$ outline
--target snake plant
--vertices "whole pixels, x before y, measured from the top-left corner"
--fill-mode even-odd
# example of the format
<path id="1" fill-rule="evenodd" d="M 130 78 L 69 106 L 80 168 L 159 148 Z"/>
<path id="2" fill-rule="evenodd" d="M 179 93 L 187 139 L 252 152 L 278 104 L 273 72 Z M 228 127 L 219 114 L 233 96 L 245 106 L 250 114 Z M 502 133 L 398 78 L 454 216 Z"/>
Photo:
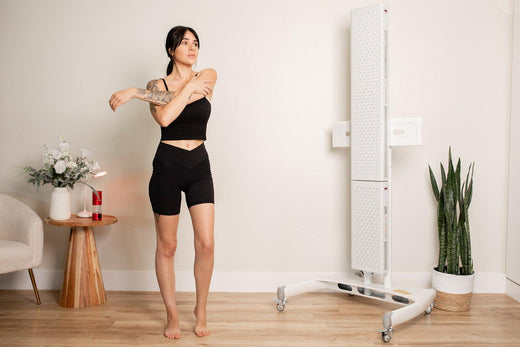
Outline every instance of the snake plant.
<path id="1" fill-rule="evenodd" d="M 471 255 L 471 248 L 469 218 L 468 210 L 472 199 L 474 163 L 470 164 L 465 181 L 461 184 L 461 162 L 459 158 L 456 168 L 454 168 L 450 145 L 449 152 L 449 157 L 448 170 L 447 175 L 442 163 L 440 164 L 441 170 L 441 178 L 442 186 L 440 192 L 436 180 L 430 165 L 429 172 L 431 184 L 435 198 L 438 202 L 437 209 L 437 214 L 439 245 L 439 258 L 436 270 L 440 272 L 457 275 L 469 275 L 473 274 L 473 263 Z"/>

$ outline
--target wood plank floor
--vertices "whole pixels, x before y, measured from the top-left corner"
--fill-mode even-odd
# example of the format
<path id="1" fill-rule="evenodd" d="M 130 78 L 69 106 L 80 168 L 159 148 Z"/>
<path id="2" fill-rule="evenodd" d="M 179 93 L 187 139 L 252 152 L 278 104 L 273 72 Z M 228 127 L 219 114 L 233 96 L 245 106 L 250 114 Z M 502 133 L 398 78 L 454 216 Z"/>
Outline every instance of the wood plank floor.
<path id="1" fill-rule="evenodd" d="M 520 304 L 504 294 L 474 294 L 470 311 L 462 313 L 445 312 L 436 309 L 429 315 L 424 314 L 410 322 L 397 326 L 389 344 L 384 344 L 378 331 L 382 326 L 382 313 L 397 307 L 390 304 L 356 296 L 350 297 L 340 293 L 307 293 L 289 298 L 284 312 L 277 311 L 274 300 L 275 293 L 210 293 L 208 300 L 208 325 L 212 333 L 205 337 L 197 337 L 192 331 L 196 321 L 192 312 L 195 302 L 195 293 L 177 292 L 177 299 L 182 335 L 179 340 L 169 340 L 162 335 L 165 318 L 165 309 L 159 292 L 107 292 L 107 303 L 91 308 L 71 309 L 62 308 L 58 305 L 59 291 L 40 291 L 42 306 L 36 306 L 33 291 L 0 290 L 0 346 L 72 346 L 81 345 L 100 346 L 157 345 L 176 344 L 180 346 L 345 346 L 386 345 L 411 346 L 419 345 L 444 346 L 520 346 Z"/>

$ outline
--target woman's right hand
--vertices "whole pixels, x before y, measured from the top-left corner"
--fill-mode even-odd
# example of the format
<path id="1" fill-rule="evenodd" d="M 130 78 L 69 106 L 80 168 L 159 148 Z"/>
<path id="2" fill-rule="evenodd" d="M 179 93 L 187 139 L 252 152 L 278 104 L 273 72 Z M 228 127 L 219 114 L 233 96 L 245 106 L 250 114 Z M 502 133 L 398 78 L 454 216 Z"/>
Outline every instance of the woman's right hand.
<path id="1" fill-rule="evenodd" d="M 214 81 L 210 80 L 198 80 L 198 75 L 196 74 L 186 85 L 190 88 L 191 88 L 192 93 L 203 94 L 201 95 L 208 96 L 212 91 L 213 87 L 210 84 Z"/>
<path id="2" fill-rule="evenodd" d="M 136 92 L 136 88 L 130 88 L 115 92 L 111 97 L 109 101 L 110 106 L 113 111 L 115 111 L 118 107 L 132 99 L 135 95 Z"/>

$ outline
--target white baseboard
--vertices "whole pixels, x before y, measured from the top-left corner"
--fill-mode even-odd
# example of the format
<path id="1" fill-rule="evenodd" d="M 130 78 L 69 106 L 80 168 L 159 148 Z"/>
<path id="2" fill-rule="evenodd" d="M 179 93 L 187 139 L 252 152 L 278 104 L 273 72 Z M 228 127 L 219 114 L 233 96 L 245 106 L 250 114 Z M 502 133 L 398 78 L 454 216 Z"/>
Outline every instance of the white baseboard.
<path id="1" fill-rule="evenodd" d="M 505 274 L 497 273 L 476 273 L 473 293 L 505 293 L 506 285 L 506 279 Z"/>
<path id="2" fill-rule="evenodd" d="M 518 302 L 520 302 L 520 285 L 506 278 L 506 288 L 505 292 L 507 295 L 511 297 Z"/>
<path id="3" fill-rule="evenodd" d="M 214 272 L 212 278 L 210 292 L 270 292 L 275 293 L 278 287 L 287 284 L 312 279 L 322 279 L 341 280 L 348 277 L 348 273 L 279 272 Z M 102 271 L 105 289 L 109 291 L 159 291 L 155 271 Z M 474 286 L 474 293 L 506 293 L 506 279 L 505 274 L 497 273 L 477 273 Z M 424 288 L 431 288 L 431 272 L 419 272 L 409 273 L 401 272 L 392 274 L 392 286 Z M 34 269 L 35 279 L 39 289 L 62 289 L 63 270 Z M 0 289 L 32 289 L 31 282 L 27 271 L 18 271 L 18 272 L 0 275 Z M 193 272 L 189 271 L 176 271 L 175 275 L 176 285 L 176 290 L 182 292 L 195 292 L 195 282 Z M 518 293 L 520 298 L 520 288 Z"/>

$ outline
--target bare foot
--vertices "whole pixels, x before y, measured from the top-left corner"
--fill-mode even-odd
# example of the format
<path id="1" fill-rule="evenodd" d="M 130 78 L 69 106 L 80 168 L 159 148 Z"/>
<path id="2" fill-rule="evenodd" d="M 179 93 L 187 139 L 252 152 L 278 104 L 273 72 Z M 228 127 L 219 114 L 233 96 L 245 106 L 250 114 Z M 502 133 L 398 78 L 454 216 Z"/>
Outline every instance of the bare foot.
<path id="1" fill-rule="evenodd" d="M 197 307 L 195 307 L 193 312 L 197 319 L 197 323 L 195 329 L 194 327 L 194 332 L 197 336 L 201 337 L 206 336 L 210 334 L 210 330 L 207 326 L 206 320 L 206 316 L 205 312 L 201 312 L 200 316 L 200 320 L 197 311 Z"/>
<path id="2" fill-rule="evenodd" d="M 175 316 L 168 315 L 167 318 L 167 323 L 165 327 L 164 334 L 164 336 L 169 338 L 172 339 L 176 339 L 180 338 L 181 334 L 181 330 L 179 325 L 179 321 L 178 317 L 173 317 Z"/>

